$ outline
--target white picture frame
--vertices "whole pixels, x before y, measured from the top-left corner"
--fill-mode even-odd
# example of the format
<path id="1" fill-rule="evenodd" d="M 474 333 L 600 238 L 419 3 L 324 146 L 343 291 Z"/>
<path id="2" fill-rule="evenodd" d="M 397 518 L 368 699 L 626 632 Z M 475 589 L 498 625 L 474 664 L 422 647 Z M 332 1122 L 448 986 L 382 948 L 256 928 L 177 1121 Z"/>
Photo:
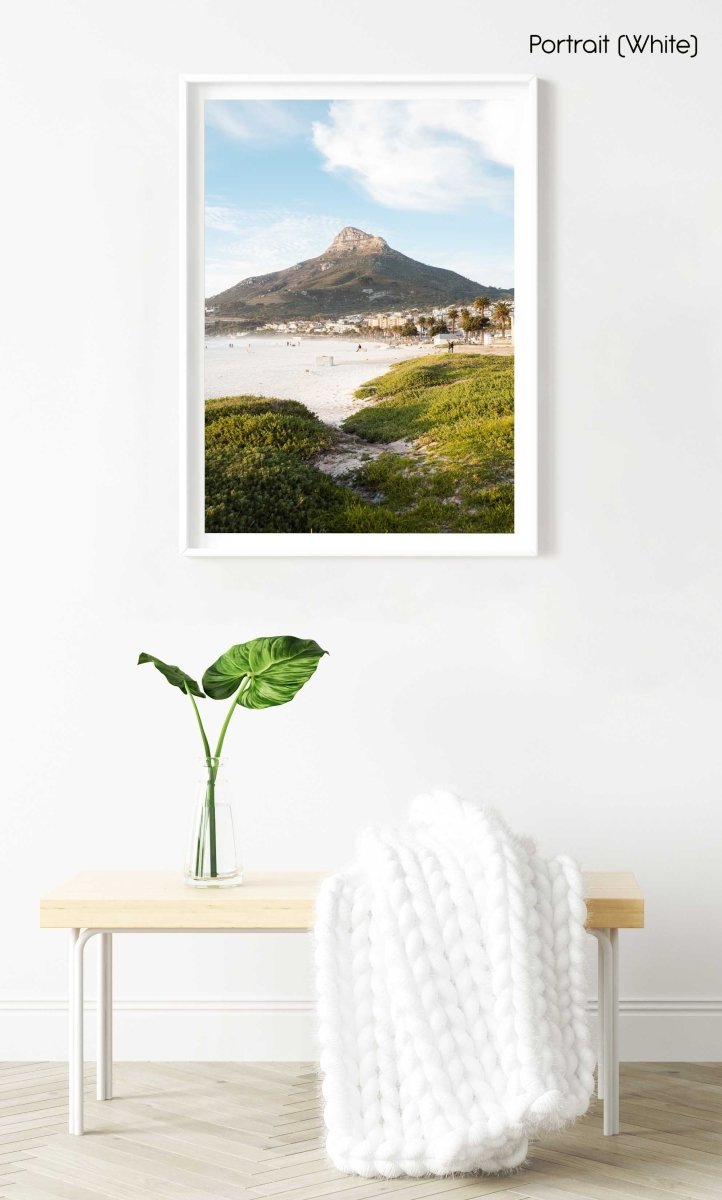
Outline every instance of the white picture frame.
<path id="1" fill-rule="evenodd" d="M 535 556 L 537 550 L 537 89 L 534 75 L 387 76 L 295 75 L 271 76 L 183 76 L 180 80 L 180 375 L 181 379 L 180 446 L 180 548 L 183 555 L 212 557 L 235 556 Z M 204 514 L 204 102 L 208 99 L 323 99 L 368 97 L 378 99 L 483 99 L 503 95 L 518 99 L 521 115 L 520 140 L 514 180 L 515 384 L 514 533 L 206 533 Z"/>

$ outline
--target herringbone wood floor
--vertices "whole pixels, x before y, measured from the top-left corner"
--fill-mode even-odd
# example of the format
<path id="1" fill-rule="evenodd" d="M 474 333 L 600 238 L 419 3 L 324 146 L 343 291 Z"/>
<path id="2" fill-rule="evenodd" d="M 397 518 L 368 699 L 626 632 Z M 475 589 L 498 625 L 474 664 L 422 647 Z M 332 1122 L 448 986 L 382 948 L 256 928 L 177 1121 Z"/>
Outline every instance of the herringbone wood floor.
<path id="1" fill-rule="evenodd" d="M 399 1193 L 402 1200 L 449 1196 L 454 1200 L 491 1196 L 512 1200 L 722 1200 L 722 1064 L 627 1064 L 622 1070 L 622 1135 L 604 1140 L 597 1104 L 574 1128 L 531 1147 L 528 1165 L 510 1178 L 456 1177 L 445 1179 L 366 1181 L 339 1175 L 328 1165 L 323 1152 L 316 1069 L 306 1064 L 121 1064 L 115 1067 L 115 1101 L 98 1104 L 87 1086 L 87 1135 L 78 1139 L 66 1135 L 66 1069 L 57 1063 L 7 1064 L 0 1067 L 0 1195 L 16 1200 L 182 1200 L 335 1200 L 370 1200 Z"/>

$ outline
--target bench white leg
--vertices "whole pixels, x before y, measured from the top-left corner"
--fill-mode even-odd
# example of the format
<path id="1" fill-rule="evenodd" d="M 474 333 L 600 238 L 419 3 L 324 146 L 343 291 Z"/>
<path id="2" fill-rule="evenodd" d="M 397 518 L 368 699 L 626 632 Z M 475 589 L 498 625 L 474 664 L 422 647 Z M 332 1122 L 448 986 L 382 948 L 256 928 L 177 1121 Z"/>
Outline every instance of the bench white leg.
<path id="1" fill-rule="evenodd" d="M 604 1108 L 603 1119 L 603 1131 L 606 1136 L 619 1134 L 619 1071 L 618 1046 L 618 929 L 613 929 L 592 930 L 598 941 L 599 949 L 599 1014 L 600 1050 L 598 1072 L 598 1094 L 603 1097 Z"/>
<path id="2" fill-rule="evenodd" d="M 97 1018 L 97 1057 L 96 1092 L 98 1101 L 112 1099 L 112 933 L 103 931 L 99 936 L 98 963 Z"/>
<path id="3" fill-rule="evenodd" d="M 75 1135 L 83 1133 L 84 1020 L 84 947 L 87 940 L 87 930 L 72 929 L 71 934 L 70 971 L 70 1039 L 69 1070 L 69 1133 Z"/>
<path id="4" fill-rule="evenodd" d="M 84 951 L 86 943 L 97 931 L 89 929 L 70 929 L 69 983 L 69 1134 L 81 1135 L 84 1131 Z"/>
<path id="5" fill-rule="evenodd" d="M 601 941 L 597 938 L 597 964 L 598 968 L 597 983 L 597 1041 L 598 1045 L 597 1062 L 597 1095 L 600 1100 L 604 1100 L 604 1047 L 605 1043 L 604 1022 L 605 1015 L 604 1006 L 604 951 Z"/>
<path id="6" fill-rule="evenodd" d="M 76 1057 L 76 991 L 75 952 L 80 930 L 72 927 L 69 932 L 68 991 L 69 998 L 68 1011 L 68 1089 L 69 1105 L 68 1126 L 70 1135 L 75 1132 L 76 1101 L 75 1100 L 77 1083 L 75 1067 Z M 81 1092 L 82 1090 L 82 1049 L 81 1051 Z"/>
<path id="7" fill-rule="evenodd" d="M 612 993 L 611 1004 L 613 1025 L 612 1032 L 613 1056 L 613 1127 L 610 1132 L 614 1134 L 619 1134 L 620 1128 L 620 1109 L 619 1052 L 619 930 L 614 928 L 609 930 L 612 953 L 612 978 L 611 989 Z"/>

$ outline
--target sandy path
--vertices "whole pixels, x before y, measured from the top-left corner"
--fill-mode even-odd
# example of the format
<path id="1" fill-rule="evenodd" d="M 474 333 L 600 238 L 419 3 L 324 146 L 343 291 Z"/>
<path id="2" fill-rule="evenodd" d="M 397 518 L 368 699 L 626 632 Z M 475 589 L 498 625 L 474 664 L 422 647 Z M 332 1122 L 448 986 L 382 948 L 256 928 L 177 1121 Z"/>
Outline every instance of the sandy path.
<path id="1" fill-rule="evenodd" d="M 384 453 L 409 454 L 413 452 L 413 443 L 404 439 L 388 443 L 367 442 L 357 436 L 341 432 L 337 444 L 314 459 L 314 465 L 326 474 L 339 480 L 348 473 L 356 470 L 365 463 L 374 460 Z"/>

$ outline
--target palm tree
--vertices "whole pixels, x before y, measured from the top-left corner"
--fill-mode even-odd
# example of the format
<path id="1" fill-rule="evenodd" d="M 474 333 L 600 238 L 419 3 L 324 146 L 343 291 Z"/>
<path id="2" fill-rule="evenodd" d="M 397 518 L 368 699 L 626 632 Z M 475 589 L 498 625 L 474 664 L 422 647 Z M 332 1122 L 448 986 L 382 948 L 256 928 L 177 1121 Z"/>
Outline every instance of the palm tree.
<path id="1" fill-rule="evenodd" d="M 500 301 L 495 304 L 492 314 L 494 323 L 501 331 L 503 335 L 510 325 L 513 312 L 511 304 L 506 301 Z"/>
<path id="2" fill-rule="evenodd" d="M 471 335 L 483 334 L 484 331 L 491 323 L 488 317 L 482 316 L 478 313 L 469 313 L 467 310 L 467 316 L 462 315 L 462 319 L 461 324 L 468 338 Z"/>
<path id="3" fill-rule="evenodd" d="M 486 310 L 491 306 L 491 302 L 490 298 L 484 295 L 482 295 L 475 298 L 473 302 L 474 307 L 482 317 L 486 315 Z"/>
<path id="4" fill-rule="evenodd" d="M 459 315 L 459 310 L 455 306 L 451 306 L 448 310 L 447 314 L 450 322 L 451 322 L 451 331 L 454 332 L 455 323 Z"/>
<path id="5" fill-rule="evenodd" d="M 491 321 L 489 317 L 479 315 L 472 319 L 474 322 L 474 331 L 481 334 L 482 346 L 484 339 L 484 333 L 491 325 Z"/>
<path id="6" fill-rule="evenodd" d="M 417 321 L 418 326 L 424 334 L 429 323 L 429 319 L 425 316 L 420 316 Z"/>

